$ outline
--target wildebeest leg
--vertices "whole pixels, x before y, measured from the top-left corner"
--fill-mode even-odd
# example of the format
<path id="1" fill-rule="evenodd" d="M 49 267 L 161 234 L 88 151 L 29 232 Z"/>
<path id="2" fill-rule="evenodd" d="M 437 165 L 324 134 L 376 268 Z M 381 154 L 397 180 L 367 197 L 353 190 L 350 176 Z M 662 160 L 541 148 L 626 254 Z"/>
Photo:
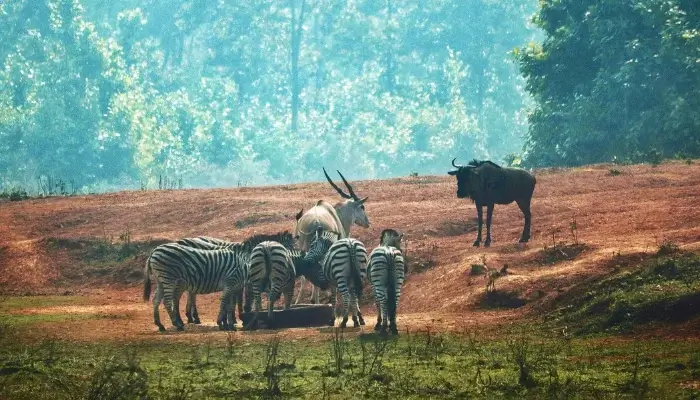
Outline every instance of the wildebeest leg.
<path id="1" fill-rule="evenodd" d="M 477 202 L 476 206 L 478 221 L 478 227 L 477 238 L 473 245 L 473 246 L 478 247 L 479 247 L 482 239 L 482 234 L 483 216 L 483 212 L 482 205 L 478 203 Z"/>
<path id="2" fill-rule="evenodd" d="M 525 222 L 524 223 L 524 228 L 519 242 L 522 243 L 528 242 L 530 237 L 531 223 L 530 199 L 525 199 L 527 200 L 522 200 L 516 201 L 520 209 L 523 213 Z"/>
<path id="3" fill-rule="evenodd" d="M 491 222 L 494 208 L 494 204 L 488 204 L 487 207 L 487 211 L 486 228 L 487 230 L 486 239 L 484 243 L 484 247 L 489 247 L 491 243 L 491 233 L 490 235 Z"/>

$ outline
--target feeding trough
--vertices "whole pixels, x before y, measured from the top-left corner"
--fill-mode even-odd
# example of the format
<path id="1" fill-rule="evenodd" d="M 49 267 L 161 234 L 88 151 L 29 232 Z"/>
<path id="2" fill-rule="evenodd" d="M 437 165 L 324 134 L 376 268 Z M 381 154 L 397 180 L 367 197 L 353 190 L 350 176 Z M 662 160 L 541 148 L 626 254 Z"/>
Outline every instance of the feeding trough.
<path id="1" fill-rule="evenodd" d="M 283 307 L 275 307 L 273 312 L 274 318 L 274 329 L 300 327 L 310 327 L 329 326 L 330 322 L 334 317 L 332 304 L 298 304 L 292 305 L 290 309 L 284 310 Z M 267 327 L 267 307 L 263 307 L 258 316 L 258 326 L 262 326 Z M 245 326 L 251 321 L 255 314 L 255 311 L 240 313 L 240 318 Z"/>

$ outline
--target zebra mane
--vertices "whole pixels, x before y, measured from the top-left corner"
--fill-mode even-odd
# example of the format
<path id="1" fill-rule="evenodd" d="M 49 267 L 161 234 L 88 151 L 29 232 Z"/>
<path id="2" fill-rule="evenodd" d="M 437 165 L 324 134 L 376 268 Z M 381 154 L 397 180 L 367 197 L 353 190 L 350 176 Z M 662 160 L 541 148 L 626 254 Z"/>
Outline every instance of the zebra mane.
<path id="1" fill-rule="evenodd" d="M 281 244 L 286 248 L 290 250 L 294 249 L 294 243 L 295 241 L 292 233 L 287 230 L 286 231 L 280 232 L 273 234 L 257 234 L 250 237 L 242 242 L 243 247 L 248 249 L 252 249 L 260 243 L 264 241 L 275 241 Z"/>

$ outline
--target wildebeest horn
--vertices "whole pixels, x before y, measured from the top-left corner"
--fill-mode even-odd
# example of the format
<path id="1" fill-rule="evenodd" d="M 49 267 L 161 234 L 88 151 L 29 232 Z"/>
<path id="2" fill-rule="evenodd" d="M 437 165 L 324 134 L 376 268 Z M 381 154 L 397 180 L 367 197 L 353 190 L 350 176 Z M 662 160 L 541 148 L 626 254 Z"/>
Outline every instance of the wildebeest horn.
<path id="1" fill-rule="evenodd" d="M 452 161 L 452 166 L 456 168 L 460 168 L 463 166 L 457 165 L 455 163 L 456 158 L 455 157 Z"/>
<path id="2" fill-rule="evenodd" d="M 352 196 L 347 194 L 334 183 L 328 175 L 324 167 L 323 169 L 325 177 L 333 188 L 344 198 L 348 199 L 352 199 L 354 197 Z"/>
<path id="3" fill-rule="evenodd" d="M 337 171 L 344 183 L 348 189 L 350 194 L 354 200 L 359 200 L 358 196 L 355 194 L 351 186 L 340 172 L 340 171 L 337 170 Z"/>
<path id="4" fill-rule="evenodd" d="M 295 219 L 298 221 L 303 215 L 304 208 L 302 207 L 300 211 L 296 214 Z"/>

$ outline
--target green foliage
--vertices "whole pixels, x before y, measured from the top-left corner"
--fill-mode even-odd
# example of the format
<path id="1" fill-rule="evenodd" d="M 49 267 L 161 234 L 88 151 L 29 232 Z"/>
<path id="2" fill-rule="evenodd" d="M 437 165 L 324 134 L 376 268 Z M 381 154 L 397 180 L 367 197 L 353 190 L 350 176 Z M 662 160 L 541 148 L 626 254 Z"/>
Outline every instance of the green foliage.
<path id="1" fill-rule="evenodd" d="M 620 2 L 615 0 L 594 1 L 546 0 L 540 2 L 540 10 L 533 22 L 545 31 L 546 37 L 542 44 L 531 43 L 517 52 L 522 72 L 527 80 L 527 90 L 532 94 L 537 105 L 529 117 L 530 124 L 525 156 L 528 165 L 577 165 L 596 162 L 606 162 L 616 157 L 634 162 L 648 162 L 657 165 L 661 160 L 679 152 L 694 155 L 700 155 L 700 100 L 697 95 L 700 85 L 700 32 L 700 14 L 694 2 L 685 0 Z"/>
<path id="2" fill-rule="evenodd" d="M 459 334 L 437 333 L 429 328 L 422 332 L 408 332 L 396 339 L 388 339 L 366 334 L 345 339 L 343 374 L 328 374 L 324 366 L 334 350 L 325 340 L 288 343 L 274 339 L 267 343 L 238 343 L 234 359 L 213 333 L 205 341 L 188 344 L 156 341 L 125 345 L 112 343 L 80 344 L 50 340 L 30 346 L 5 341 L 0 349 L 0 395 L 6 399 L 135 398 L 163 399 L 184 398 L 346 398 L 348 392 L 360 397 L 380 397 L 414 399 L 434 397 L 447 398 L 513 398 L 624 399 L 691 398 L 692 392 L 679 384 L 695 379 L 700 371 L 698 343 L 694 341 L 665 341 L 654 338 L 631 341 L 575 339 L 520 328 L 486 339 L 474 332 Z"/>
<path id="3" fill-rule="evenodd" d="M 509 52 L 515 45 L 534 38 L 534 30 L 526 25 L 526 16 L 535 10 L 535 1 L 524 5 L 514 1 L 428 2 L 420 5 L 404 0 L 379 3 L 370 0 L 348 3 L 300 0 L 288 3 L 255 0 L 250 2 L 205 2 L 200 0 L 107 2 L 100 0 L 11 0 L 0 5 L 0 80 L 11 84 L 0 87 L 0 153 L 0 174 L 27 186 L 37 176 L 62 176 L 81 188 L 156 187 L 158 175 L 177 177 L 193 186 L 215 186 L 317 179 L 323 165 L 366 177 L 442 173 L 451 158 L 501 157 L 520 149 L 526 127 L 524 108 L 528 99 Z M 299 53 L 291 60 L 291 33 L 300 31 Z M 299 114 L 291 118 L 292 101 Z M 293 61 L 298 76 L 291 75 Z M 291 30 L 292 22 L 302 29 Z"/>
<path id="4" fill-rule="evenodd" d="M 639 266 L 624 269 L 588 287 L 584 295 L 568 299 L 559 321 L 580 325 L 579 329 L 585 332 L 629 330 L 640 324 L 660 321 L 671 322 L 685 321 L 698 315 L 698 311 L 695 305 L 700 297 L 700 256 L 689 254 L 679 254 L 677 248 L 669 244 L 665 244 L 660 247 L 659 256 Z"/>

